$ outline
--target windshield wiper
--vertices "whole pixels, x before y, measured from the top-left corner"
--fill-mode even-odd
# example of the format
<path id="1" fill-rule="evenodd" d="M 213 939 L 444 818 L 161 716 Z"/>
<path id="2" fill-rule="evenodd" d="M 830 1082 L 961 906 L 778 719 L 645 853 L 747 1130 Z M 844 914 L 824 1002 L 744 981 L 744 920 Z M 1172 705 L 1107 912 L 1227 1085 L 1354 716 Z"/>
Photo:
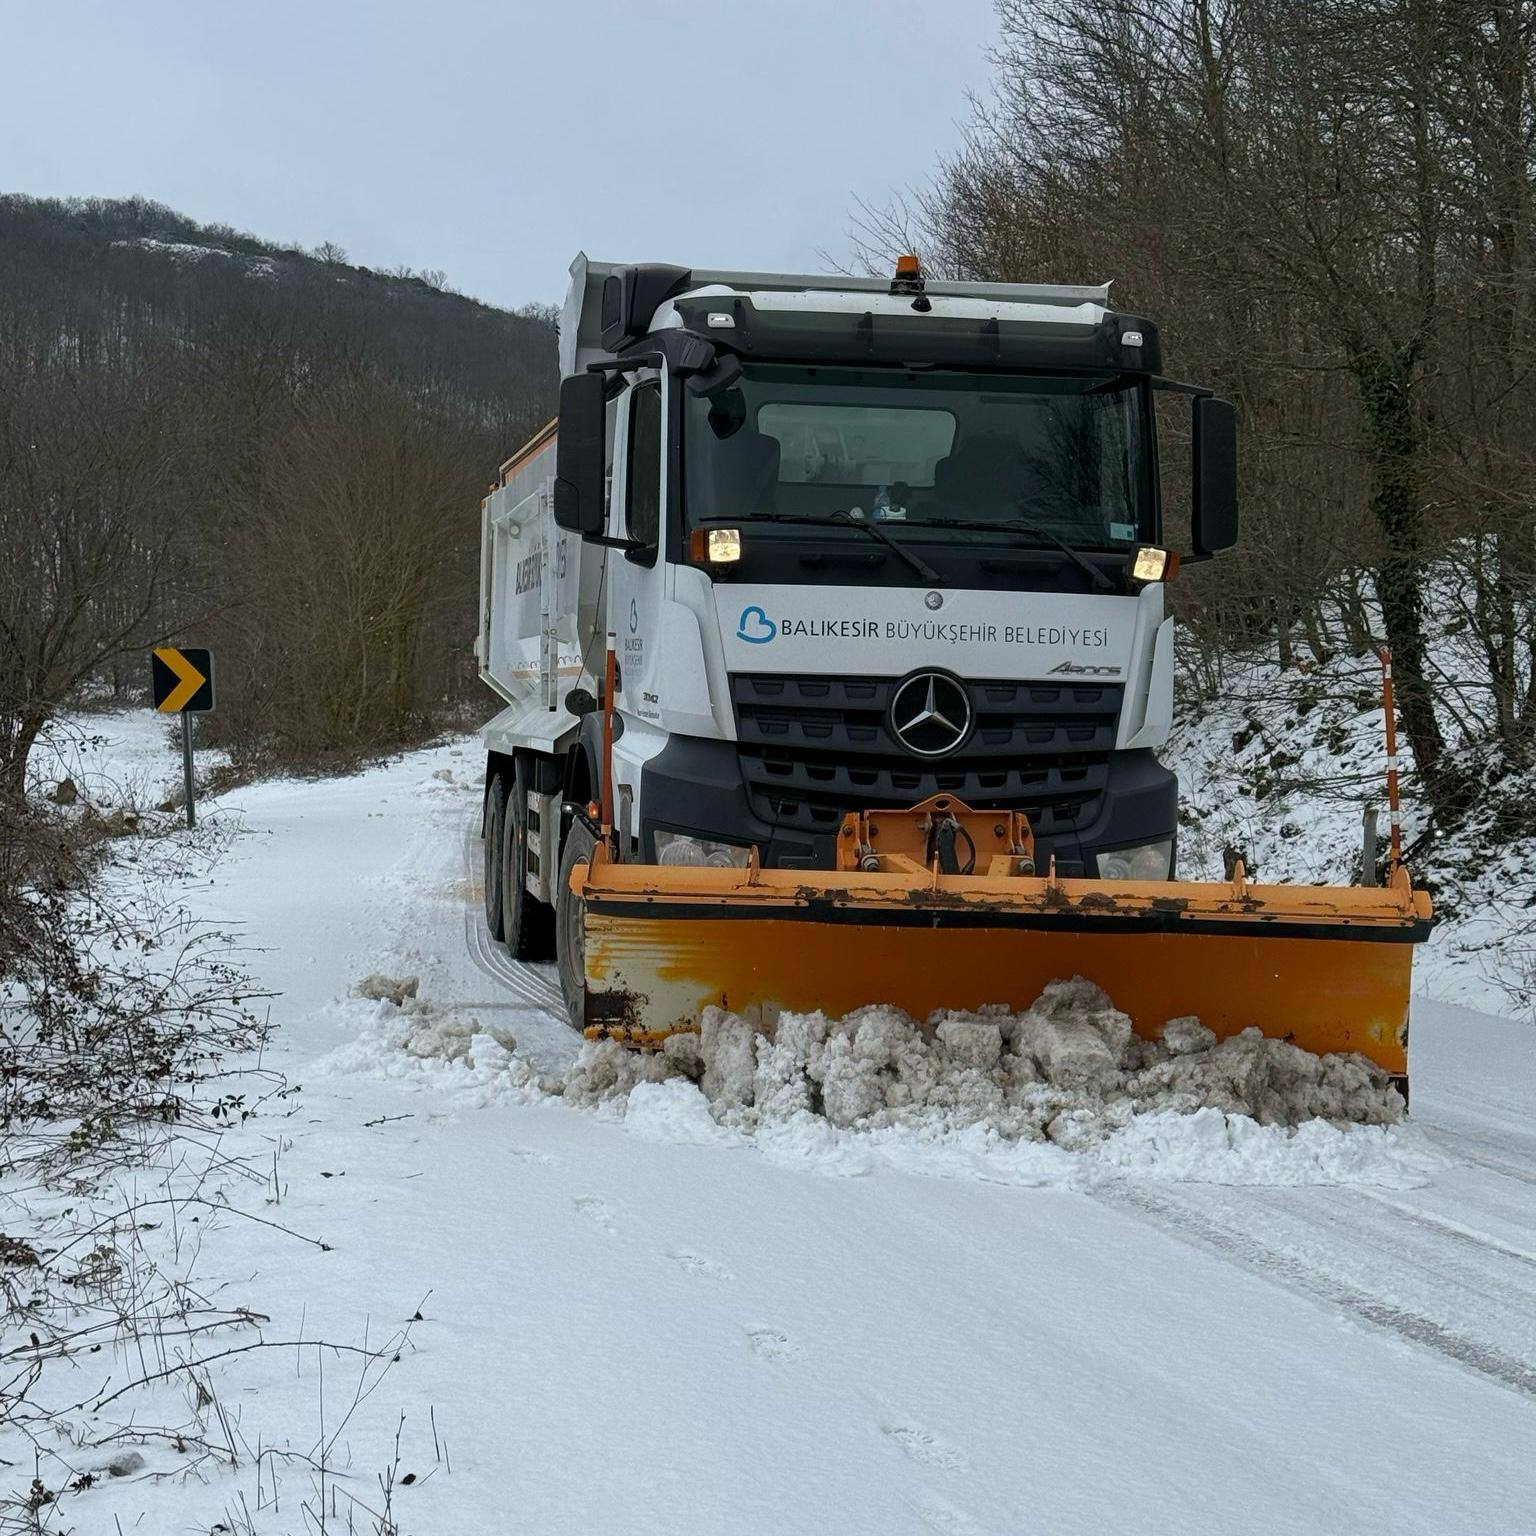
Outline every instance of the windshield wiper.
<path id="1" fill-rule="evenodd" d="M 927 525 L 985 531 L 1003 529 L 1024 534 L 1052 545 L 1066 555 L 1101 591 L 1115 591 L 1115 583 L 1108 578 L 1079 551 L 1062 539 L 1039 525 L 1022 518 L 989 519 L 925 518 L 920 523 Z"/>
<path id="2" fill-rule="evenodd" d="M 854 518 L 846 509 L 823 516 L 805 516 L 780 513 L 757 513 L 744 518 L 710 518 L 701 520 L 705 525 L 716 523 L 747 524 L 757 522 L 828 527 L 855 527 L 890 549 L 929 585 L 944 585 L 945 578 L 914 552 L 904 547 L 877 524 Z"/>
<path id="3" fill-rule="evenodd" d="M 904 547 L 877 523 L 853 517 L 848 510 L 840 510 L 830 514 L 827 521 L 837 524 L 857 527 L 892 550 L 915 572 L 931 585 L 944 585 L 944 578 L 915 552 Z"/>

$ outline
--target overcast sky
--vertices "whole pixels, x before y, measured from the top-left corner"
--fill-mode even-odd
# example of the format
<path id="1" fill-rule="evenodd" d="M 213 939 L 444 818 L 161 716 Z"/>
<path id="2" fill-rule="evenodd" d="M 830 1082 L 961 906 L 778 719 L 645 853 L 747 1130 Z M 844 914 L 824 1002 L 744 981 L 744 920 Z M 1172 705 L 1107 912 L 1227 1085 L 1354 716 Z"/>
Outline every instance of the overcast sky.
<path id="1" fill-rule="evenodd" d="M 48 196 L 144 194 L 203 221 L 221 221 L 277 242 L 339 242 L 356 263 L 443 269 L 455 288 L 499 304 L 560 300 L 571 255 L 775 269 L 825 270 L 823 251 L 845 256 L 855 197 L 877 201 L 924 180 L 967 116 L 966 91 L 986 89 L 991 0 L 689 0 L 412 0 L 260 0 L 0 0 L 0 189 Z"/>

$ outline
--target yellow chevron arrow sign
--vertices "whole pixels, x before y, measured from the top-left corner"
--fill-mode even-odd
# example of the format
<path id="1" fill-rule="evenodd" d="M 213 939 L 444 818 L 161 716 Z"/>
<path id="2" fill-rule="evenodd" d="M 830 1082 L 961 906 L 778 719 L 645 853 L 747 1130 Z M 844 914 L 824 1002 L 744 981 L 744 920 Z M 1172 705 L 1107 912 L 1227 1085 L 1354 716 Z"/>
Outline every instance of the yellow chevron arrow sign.
<path id="1" fill-rule="evenodd" d="M 212 652 L 205 648 L 158 647 L 152 653 L 152 693 L 155 710 L 163 713 L 204 712 L 213 709 Z"/>

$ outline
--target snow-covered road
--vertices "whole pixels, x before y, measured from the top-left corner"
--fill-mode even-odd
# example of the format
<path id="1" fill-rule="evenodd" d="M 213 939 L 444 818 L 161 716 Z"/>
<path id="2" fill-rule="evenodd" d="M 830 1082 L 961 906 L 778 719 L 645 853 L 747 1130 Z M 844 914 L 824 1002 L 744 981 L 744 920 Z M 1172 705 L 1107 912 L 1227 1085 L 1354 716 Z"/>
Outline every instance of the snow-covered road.
<path id="1" fill-rule="evenodd" d="M 1218 1185 L 1160 1175 L 1010 1178 L 987 1158 L 938 1148 L 876 1158 L 714 1139 L 700 1122 L 591 1112 L 505 1084 L 493 1067 L 415 1057 L 391 1045 L 384 1005 L 348 995 L 368 973 L 420 976 L 420 997 L 446 1031 L 507 1033 L 542 1071 L 569 1063 L 577 1042 L 555 1014 L 552 970 L 516 967 L 483 939 L 478 915 L 478 757 L 468 744 L 433 749 L 348 780 L 264 783 L 232 794 L 206 813 L 241 829 L 188 897 L 201 913 L 243 927 L 262 981 L 280 992 L 270 1062 L 303 1086 L 287 1119 L 257 1118 L 231 1134 L 230 1152 L 278 1158 L 279 1207 L 264 1206 L 232 1180 L 229 1195 L 292 1233 L 228 1217 L 203 1235 L 198 1282 L 228 1306 L 242 1301 L 268 1315 L 267 1338 L 378 1342 L 420 1311 L 400 1360 L 352 1415 L 333 1457 L 360 1497 L 373 1500 L 404 1412 L 394 1513 L 404 1533 L 963 1532 L 1536 1533 L 1536 1029 L 1429 1002 L 1413 1018 L 1414 1139 L 1431 1170 L 1419 1187 Z M 258 1508 L 250 1477 L 110 1481 L 70 1501 L 73 1530 L 206 1531 L 244 1498 L 255 1532 L 305 1530 L 306 1476 L 289 1469 L 277 1507 Z M 309 1444 L 353 1402 L 357 1372 L 258 1352 L 214 1369 L 248 1442 Z M 150 1473 L 174 1471 L 172 1452 L 149 1450 Z"/>

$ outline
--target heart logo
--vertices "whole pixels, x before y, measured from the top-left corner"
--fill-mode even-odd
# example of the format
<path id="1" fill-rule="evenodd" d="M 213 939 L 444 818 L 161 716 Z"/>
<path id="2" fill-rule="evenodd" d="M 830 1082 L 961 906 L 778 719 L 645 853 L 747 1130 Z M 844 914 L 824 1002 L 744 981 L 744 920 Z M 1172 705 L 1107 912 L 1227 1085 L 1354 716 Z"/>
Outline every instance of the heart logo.
<path id="1" fill-rule="evenodd" d="M 773 640 L 778 632 L 778 625 L 768 617 L 761 606 L 751 605 L 743 609 L 738 623 L 737 638 L 748 643 L 763 644 Z"/>

